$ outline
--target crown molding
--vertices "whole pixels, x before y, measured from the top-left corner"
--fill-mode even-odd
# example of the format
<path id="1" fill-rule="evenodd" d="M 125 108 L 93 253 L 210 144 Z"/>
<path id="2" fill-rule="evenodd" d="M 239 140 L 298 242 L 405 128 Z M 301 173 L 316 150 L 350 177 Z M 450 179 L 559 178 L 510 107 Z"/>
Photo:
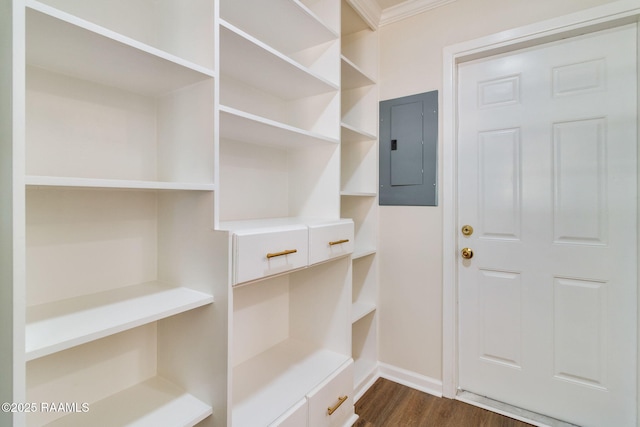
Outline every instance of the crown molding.
<path id="1" fill-rule="evenodd" d="M 379 24 L 381 26 L 389 24 L 432 9 L 454 2 L 455 0 L 409 0 L 394 6 L 390 7 L 383 10 Z"/>
<path id="2" fill-rule="evenodd" d="M 361 17 L 372 30 L 376 30 L 378 29 L 382 14 L 382 10 L 379 4 L 374 0 L 348 0 L 348 2 L 351 6 Z"/>
<path id="3" fill-rule="evenodd" d="M 384 9 L 383 10 L 375 0 L 347 0 L 352 7 L 373 30 L 375 30 L 382 26 L 398 21 L 423 12 L 432 9 L 454 2 L 455 0 L 408 0 L 395 6 Z"/>

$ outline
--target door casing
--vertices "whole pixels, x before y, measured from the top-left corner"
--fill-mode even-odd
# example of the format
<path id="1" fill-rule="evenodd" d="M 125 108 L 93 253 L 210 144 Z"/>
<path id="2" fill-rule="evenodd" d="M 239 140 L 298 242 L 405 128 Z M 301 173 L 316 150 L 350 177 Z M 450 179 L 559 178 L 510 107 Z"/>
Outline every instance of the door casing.
<path id="1" fill-rule="evenodd" d="M 441 198 L 443 209 L 443 361 L 442 394 L 448 398 L 456 398 L 458 383 L 458 329 L 457 292 L 458 288 L 457 265 L 459 258 L 457 243 L 458 230 L 457 181 L 457 67 L 459 63 L 533 46 L 568 37 L 640 21 L 640 6 L 636 0 L 621 0 L 598 7 L 557 18 L 499 33 L 447 47 L 443 50 L 443 82 L 442 107 L 443 123 L 442 168 L 443 172 Z M 638 417 L 638 427 L 640 427 L 640 417 Z M 640 265 L 637 274 L 640 278 Z M 640 373 L 637 381 L 640 385 Z M 640 190 L 640 173 L 638 178 Z M 640 308 L 640 301 L 636 302 Z M 640 326 L 638 332 L 640 339 Z"/>

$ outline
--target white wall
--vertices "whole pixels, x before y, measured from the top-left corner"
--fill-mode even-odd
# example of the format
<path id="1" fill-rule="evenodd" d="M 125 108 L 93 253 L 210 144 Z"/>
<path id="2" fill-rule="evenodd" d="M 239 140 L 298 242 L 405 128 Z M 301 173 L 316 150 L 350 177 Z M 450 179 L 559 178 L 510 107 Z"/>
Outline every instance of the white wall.
<path id="1" fill-rule="evenodd" d="M 438 380 L 442 378 L 442 207 L 380 207 L 379 223 L 380 301 L 380 361 Z M 434 90 L 440 91 L 440 109 L 442 85 L 442 49 L 449 45 L 529 24 L 611 2 L 607 0 L 459 0 L 450 4 L 380 28 L 380 95 L 382 100 Z M 442 163 L 442 136 L 440 132 L 439 164 Z M 442 114 L 440 114 L 440 128 L 442 128 Z"/>

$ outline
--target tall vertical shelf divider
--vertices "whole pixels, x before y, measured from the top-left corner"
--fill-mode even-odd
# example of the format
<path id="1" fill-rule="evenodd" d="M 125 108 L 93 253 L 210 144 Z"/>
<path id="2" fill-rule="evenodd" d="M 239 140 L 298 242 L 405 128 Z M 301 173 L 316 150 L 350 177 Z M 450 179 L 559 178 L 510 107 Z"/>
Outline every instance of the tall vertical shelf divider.
<path id="1" fill-rule="evenodd" d="M 355 248 L 353 258 L 352 354 L 355 361 L 354 384 L 356 399 L 362 395 L 377 373 L 377 317 L 378 282 L 377 259 L 377 202 L 378 152 L 378 91 L 377 86 L 378 64 L 378 35 L 376 29 L 370 27 L 350 5 L 348 0 L 342 0 L 342 18 L 341 69 L 342 79 L 341 120 L 342 152 L 341 175 L 341 216 L 353 218 L 355 225 Z"/>
<path id="2" fill-rule="evenodd" d="M 217 227 L 231 258 L 228 269 L 219 276 L 229 287 L 229 426 L 349 426 L 356 420 L 353 404 L 353 362 L 351 356 L 351 254 L 353 250 L 354 230 L 353 220 L 340 218 L 340 109 L 341 105 L 340 40 L 340 0 L 220 0 L 220 84 L 218 110 L 220 124 L 218 144 L 220 168 L 219 203 L 217 207 Z"/>
<path id="3" fill-rule="evenodd" d="M 25 322 L 13 322 L 13 344 L 12 401 L 36 403 L 28 413 L 5 414 L 15 426 L 65 425 L 213 425 L 226 420 L 226 287 L 216 285 L 215 272 L 229 255 L 217 251 L 213 222 L 216 164 L 214 149 L 216 72 L 215 67 L 215 1 L 195 0 L 187 9 L 178 0 L 129 2 L 125 0 L 82 2 L 70 0 L 15 1 L 11 2 L 13 53 L 13 134 L 10 142 L 15 165 L 12 174 L 15 209 L 13 240 L 13 286 L 14 302 L 14 320 L 24 313 Z M 64 410 L 47 410 L 41 403 L 65 402 Z"/>

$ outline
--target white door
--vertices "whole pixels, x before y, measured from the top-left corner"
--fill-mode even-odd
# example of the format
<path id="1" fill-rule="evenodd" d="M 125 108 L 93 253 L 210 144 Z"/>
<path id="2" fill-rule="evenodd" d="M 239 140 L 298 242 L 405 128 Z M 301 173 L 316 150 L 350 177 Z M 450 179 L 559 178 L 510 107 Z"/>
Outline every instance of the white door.
<path id="1" fill-rule="evenodd" d="M 636 300 L 637 273 L 636 28 L 634 24 L 459 65 L 458 204 L 459 231 L 468 224 L 475 230 L 467 237 L 460 231 L 457 249 L 472 248 L 473 258 L 464 260 L 460 255 L 458 266 L 459 324 L 459 387 L 470 392 L 583 426 L 636 426 Z"/>

